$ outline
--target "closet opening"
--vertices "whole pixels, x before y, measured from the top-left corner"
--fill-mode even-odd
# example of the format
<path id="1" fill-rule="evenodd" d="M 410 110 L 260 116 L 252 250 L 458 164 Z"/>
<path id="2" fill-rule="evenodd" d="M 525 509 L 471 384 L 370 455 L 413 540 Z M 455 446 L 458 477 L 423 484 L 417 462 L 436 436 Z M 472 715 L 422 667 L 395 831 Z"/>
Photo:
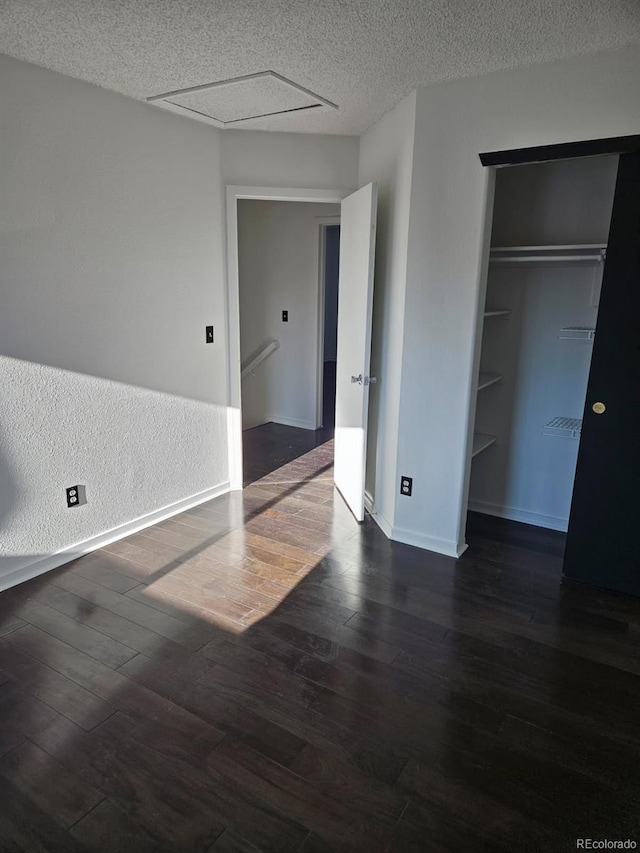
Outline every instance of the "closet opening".
<path id="1" fill-rule="evenodd" d="M 495 517 L 557 531 L 544 538 L 545 546 L 558 555 L 563 555 L 571 511 L 574 487 L 618 171 L 619 156 L 614 154 L 509 166 L 496 170 L 490 246 L 475 400 L 475 419 L 469 487 L 467 526 L 471 529 L 494 528 L 500 536 L 503 526 Z M 511 525 L 509 536 L 527 536 L 527 528 Z"/>
<path id="2" fill-rule="evenodd" d="M 612 155 L 514 166 L 496 170 L 491 244 L 477 387 L 476 410 L 468 510 L 567 532 L 608 237 L 619 157 Z"/>
<path id="3" fill-rule="evenodd" d="M 481 154 L 482 165 L 498 167 L 496 181 L 485 305 L 476 346 L 477 377 L 472 404 L 477 433 L 469 457 L 471 523 L 511 525 L 509 538 L 525 536 L 532 530 L 518 521 L 552 529 L 547 536 L 564 546 L 563 571 L 565 578 L 640 596 L 640 537 L 636 534 L 640 507 L 640 349 L 636 322 L 640 312 L 640 135 Z M 487 520 L 491 514 L 512 521 Z"/>

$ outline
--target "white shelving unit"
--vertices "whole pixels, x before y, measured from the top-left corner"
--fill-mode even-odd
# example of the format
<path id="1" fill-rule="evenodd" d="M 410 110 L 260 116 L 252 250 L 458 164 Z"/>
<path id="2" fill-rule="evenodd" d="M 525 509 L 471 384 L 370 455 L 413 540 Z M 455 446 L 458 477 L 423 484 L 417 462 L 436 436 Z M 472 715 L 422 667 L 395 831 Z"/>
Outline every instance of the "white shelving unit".
<path id="1" fill-rule="evenodd" d="M 563 245 L 512 246 L 504 246 L 492 247 L 490 251 L 490 263 L 512 265 L 527 263 L 532 264 L 564 263 L 573 264 L 601 264 L 606 258 L 606 244 L 565 244 Z"/>
<path id="2" fill-rule="evenodd" d="M 475 433 L 473 438 L 472 449 L 472 458 L 479 454 L 484 450 L 497 442 L 497 436 L 480 433 Z"/>
<path id="3" fill-rule="evenodd" d="M 479 375 L 478 387 L 477 390 L 479 391 L 484 389 L 503 380 L 504 378 L 503 374 L 484 372 L 480 372 Z"/>

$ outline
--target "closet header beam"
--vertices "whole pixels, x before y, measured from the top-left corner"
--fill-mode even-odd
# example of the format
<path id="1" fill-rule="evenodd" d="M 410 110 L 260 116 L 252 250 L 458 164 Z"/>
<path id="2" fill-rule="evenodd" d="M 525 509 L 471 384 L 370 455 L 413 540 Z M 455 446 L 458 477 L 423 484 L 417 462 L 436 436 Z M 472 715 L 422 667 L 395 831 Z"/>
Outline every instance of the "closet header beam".
<path id="1" fill-rule="evenodd" d="M 640 152 L 640 135 L 625 136 L 583 141 L 492 152 L 480 153 L 479 157 L 483 166 L 501 167 L 591 156 L 623 154 L 627 153 Z"/>

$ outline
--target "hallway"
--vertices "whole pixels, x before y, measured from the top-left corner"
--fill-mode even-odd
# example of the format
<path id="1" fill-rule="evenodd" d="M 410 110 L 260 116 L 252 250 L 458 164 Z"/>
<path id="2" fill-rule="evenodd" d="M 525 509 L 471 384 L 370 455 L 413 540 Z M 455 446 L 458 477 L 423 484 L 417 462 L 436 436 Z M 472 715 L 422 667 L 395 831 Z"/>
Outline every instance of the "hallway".
<path id="1" fill-rule="evenodd" d="M 635 837 L 640 802 L 638 708 L 640 601 L 560 583 L 562 535 L 482 517 L 471 517 L 470 550 L 458 561 L 388 541 L 370 519 L 359 526 L 332 487 L 332 442 L 327 440 L 255 479 L 245 490 L 209 502 L 0 595 L 0 848 L 13 850 L 98 851 L 346 851 L 470 851 L 575 850 L 575 837 Z M 272 438 L 272 429 L 254 430 L 256 466 Z"/>
<path id="2" fill-rule="evenodd" d="M 244 470 L 243 483 L 245 487 L 299 457 L 308 451 L 323 444 L 333 438 L 335 418 L 336 372 L 336 361 L 324 362 L 323 377 L 323 427 L 314 431 L 273 423 L 269 423 L 243 431 L 243 462 Z"/>

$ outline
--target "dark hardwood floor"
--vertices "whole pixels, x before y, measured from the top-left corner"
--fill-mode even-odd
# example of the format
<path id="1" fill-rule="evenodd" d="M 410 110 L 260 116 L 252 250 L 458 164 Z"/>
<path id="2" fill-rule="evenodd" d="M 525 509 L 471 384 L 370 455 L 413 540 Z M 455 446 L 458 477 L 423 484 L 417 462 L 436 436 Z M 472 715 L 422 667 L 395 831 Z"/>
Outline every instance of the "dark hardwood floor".
<path id="1" fill-rule="evenodd" d="M 322 427 L 315 431 L 307 430 L 274 423 L 269 423 L 244 431 L 243 436 L 244 485 L 248 486 L 253 482 L 281 467 L 333 438 L 335 418 L 336 362 L 328 361 L 324 363 L 323 375 Z"/>
<path id="2" fill-rule="evenodd" d="M 245 491 L 219 498 L 0 595 L 0 849 L 10 851 L 301 851 L 417 851 L 457 853 L 575 850 L 577 838 L 640 840 L 640 603 L 634 599 L 561 582 L 561 535 L 478 516 L 469 517 L 469 551 L 458 561 L 387 541 L 371 520 L 358 527 L 331 487 L 332 442 L 324 442 L 266 474 L 266 438 L 256 479 Z"/>

